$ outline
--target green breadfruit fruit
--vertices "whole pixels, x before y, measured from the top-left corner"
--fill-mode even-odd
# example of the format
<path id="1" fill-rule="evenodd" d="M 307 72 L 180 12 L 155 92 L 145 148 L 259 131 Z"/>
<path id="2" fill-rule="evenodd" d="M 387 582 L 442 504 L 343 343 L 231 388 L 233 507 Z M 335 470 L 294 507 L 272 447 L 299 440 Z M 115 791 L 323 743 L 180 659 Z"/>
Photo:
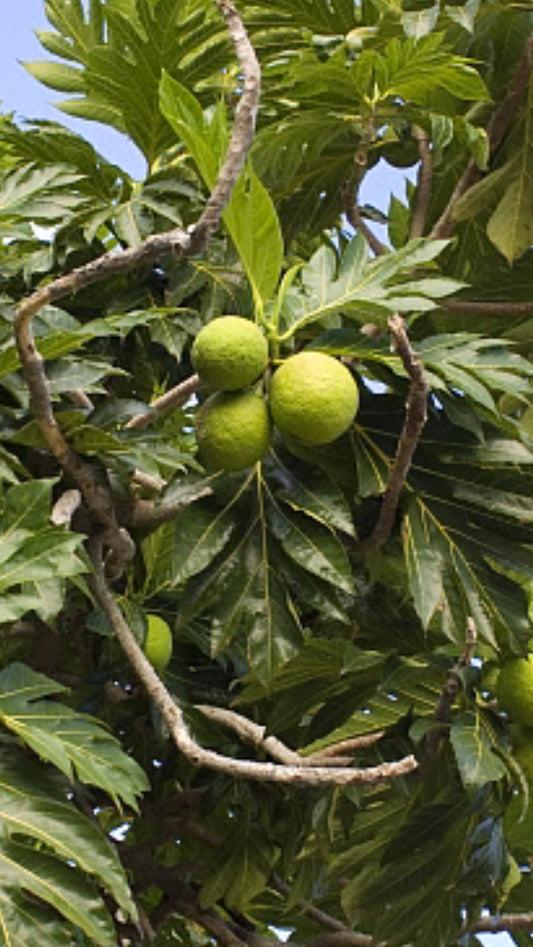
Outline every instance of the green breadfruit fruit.
<path id="1" fill-rule="evenodd" d="M 275 425 L 282 433 L 295 436 L 307 444 L 326 444 L 335 440 L 349 428 L 357 412 L 359 401 L 357 386 L 349 370 L 338 360 L 326 354 L 312 351 L 304 351 L 286 359 L 274 374 L 270 390 L 270 406 Z"/>
<path id="2" fill-rule="evenodd" d="M 238 316 L 224 316 L 213 320 L 200 330 L 193 345 L 191 354 L 194 367 L 201 379 L 213 389 L 224 391 L 234 391 L 249 386 L 258 379 L 268 362 L 268 343 L 260 328 L 253 322 Z"/>
<path id="3" fill-rule="evenodd" d="M 264 399 L 251 390 L 240 392 L 218 392 L 208 398 L 198 413 L 196 421 L 196 436 L 201 458 L 209 469 L 235 471 L 245 469 L 261 459 L 268 449 L 270 438 L 270 427 L 268 411 Z"/>
<path id="4" fill-rule="evenodd" d="M 171 631 L 166 621 L 156 615 L 150 614 L 146 616 L 147 618 L 147 629 L 144 640 L 143 647 L 144 654 L 153 666 L 156 671 L 161 672 L 166 668 L 172 656 L 173 640 Z"/>
<path id="5" fill-rule="evenodd" d="M 533 726 L 533 653 L 525 659 L 519 658 L 510 660 L 501 668 L 498 678 L 496 689 L 497 696 L 500 707 L 508 713 L 512 721 L 527 726 Z"/>

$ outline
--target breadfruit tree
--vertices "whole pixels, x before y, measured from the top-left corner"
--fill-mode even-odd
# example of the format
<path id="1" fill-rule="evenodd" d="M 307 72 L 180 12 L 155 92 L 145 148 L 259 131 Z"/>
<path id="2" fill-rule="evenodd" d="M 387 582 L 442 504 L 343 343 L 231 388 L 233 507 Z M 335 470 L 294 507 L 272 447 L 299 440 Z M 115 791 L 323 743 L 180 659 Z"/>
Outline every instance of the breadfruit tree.
<path id="1" fill-rule="evenodd" d="M 58 92 L 61 111 L 119 129 L 147 159 L 145 179 L 136 181 L 64 125 L 3 115 L 0 122 L 0 592 L 0 945 L 170 945 L 271 947 L 282 937 L 312 947 L 479 945 L 486 931 L 507 931 L 519 947 L 530 944 L 533 931 L 533 658 L 528 659 L 533 593 L 533 11 L 529 0 L 252 0 L 44 0 L 49 29 L 38 31 L 45 58 L 26 65 L 35 78 Z M 406 169 L 405 200 L 391 196 L 385 213 L 363 203 L 361 183 L 387 165 Z"/>

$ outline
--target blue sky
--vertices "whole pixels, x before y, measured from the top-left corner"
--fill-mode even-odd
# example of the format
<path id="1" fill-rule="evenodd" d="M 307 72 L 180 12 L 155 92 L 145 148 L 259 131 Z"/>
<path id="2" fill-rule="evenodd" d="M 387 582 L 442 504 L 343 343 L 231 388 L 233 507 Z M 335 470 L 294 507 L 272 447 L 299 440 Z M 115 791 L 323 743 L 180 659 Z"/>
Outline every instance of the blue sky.
<path id="1" fill-rule="evenodd" d="M 0 0 L 2 7 L 0 14 L 0 97 L 2 111 L 15 111 L 18 118 L 43 118 L 62 122 L 87 137 L 104 156 L 122 166 L 135 177 L 142 177 L 145 169 L 144 159 L 133 145 L 123 136 L 109 128 L 65 116 L 52 106 L 56 93 L 40 84 L 29 75 L 20 63 L 46 57 L 33 33 L 34 29 L 47 27 L 43 0 Z M 405 171 L 394 171 L 382 162 L 379 168 L 368 175 L 361 193 L 361 202 L 372 204 L 386 212 L 390 191 L 403 199 L 405 187 Z M 509 947 L 513 942 L 505 935 L 488 935 L 480 938 L 487 947 Z M 376 233 L 383 228 L 376 227 Z"/>
<path id="2" fill-rule="evenodd" d="M 18 118 L 42 118 L 59 121 L 87 137 L 105 157 L 117 163 L 135 177 L 144 177 L 145 163 L 139 152 L 124 136 L 105 126 L 72 118 L 55 109 L 52 102 L 62 96 L 37 82 L 23 67 L 22 62 L 51 57 L 42 49 L 33 31 L 39 28 L 51 28 L 45 17 L 43 0 L 0 0 L 2 8 L 0 15 L 0 98 L 3 111 L 16 111 Z M 369 174 L 363 183 L 360 196 L 361 203 L 369 203 L 383 211 L 387 210 L 390 191 L 403 200 L 405 192 L 405 171 L 392 169 L 382 161 L 378 169 Z M 374 227 L 382 239 L 386 228 Z"/>

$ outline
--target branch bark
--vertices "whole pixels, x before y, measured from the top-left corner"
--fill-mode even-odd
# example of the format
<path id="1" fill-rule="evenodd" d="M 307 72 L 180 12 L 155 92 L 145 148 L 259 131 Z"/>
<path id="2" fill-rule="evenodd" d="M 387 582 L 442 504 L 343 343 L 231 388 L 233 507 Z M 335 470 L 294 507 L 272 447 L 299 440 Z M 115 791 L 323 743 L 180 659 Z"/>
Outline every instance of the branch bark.
<path id="1" fill-rule="evenodd" d="M 302 786 L 363 784 L 372 785 L 412 773 L 418 766 L 417 760 L 411 755 L 398 761 L 364 769 L 302 766 L 230 759 L 214 751 L 204 749 L 191 736 L 182 711 L 168 691 L 139 646 L 112 594 L 105 579 L 101 557 L 101 542 L 93 536 L 89 542 L 89 551 L 94 570 L 90 583 L 95 595 L 112 626 L 125 654 L 148 694 L 163 717 L 176 746 L 194 765 L 225 773 L 234 777 Z"/>
<path id="2" fill-rule="evenodd" d="M 475 301 L 456 299 L 444 299 L 439 302 L 439 308 L 454 312 L 460 312 L 484 315 L 489 315 L 493 314 L 524 315 L 533 314 L 533 301 L 510 302 L 486 301 Z"/>
<path id="3" fill-rule="evenodd" d="M 202 386 L 201 380 L 197 374 L 193 374 L 158 398 L 150 405 L 149 410 L 130 419 L 125 426 L 125 429 L 138 430 L 144 430 L 159 419 L 168 409 L 182 407 Z"/>
<path id="4" fill-rule="evenodd" d="M 431 140 L 429 134 L 422 128 L 415 126 L 413 130 L 413 134 L 417 141 L 420 160 L 417 182 L 417 190 L 410 228 L 409 239 L 420 237 L 424 234 L 427 213 L 429 205 L 433 180 L 433 155 L 430 145 Z"/>
<path id="5" fill-rule="evenodd" d="M 521 106 L 528 84 L 530 74 L 533 68 L 533 36 L 527 40 L 522 57 L 512 78 L 506 95 L 494 112 L 487 126 L 487 133 L 489 149 L 489 162 L 493 158 L 506 136 Z M 483 177 L 483 173 L 472 158 L 459 179 L 444 211 L 432 230 L 431 235 L 432 239 L 440 239 L 450 237 L 455 230 L 454 208 L 460 198 L 470 187 Z"/>
<path id="6" fill-rule="evenodd" d="M 440 722 L 442 726 L 437 726 L 428 733 L 425 741 L 426 755 L 427 760 L 433 759 L 440 743 L 447 733 L 446 724 L 449 718 L 452 706 L 462 688 L 460 672 L 470 666 L 477 639 L 477 630 L 473 618 L 469 616 L 467 620 L 464 647 L 455 665 L 450 671 L 441 691 L 434 713 L 435 720 Z"/>
<path id="7" fill-rule="evenodd" d="M 410 379 L 404 424 L 398 443 L 395 457 L 383 496 L 378 520 L 370 536 L 357 543 L 356 550 L 366 552 L 379 548 L 389 537 L 393 528 L 399 501 L 414 454 L 427 419 L 427 404 L 429 393 L 429 386 L 418 358 L 412 347 L 402 318 L 397 313 L 389 319 L 388 324 L 393 336 L 394 346 L 401 358 L 405 369 Z"/>

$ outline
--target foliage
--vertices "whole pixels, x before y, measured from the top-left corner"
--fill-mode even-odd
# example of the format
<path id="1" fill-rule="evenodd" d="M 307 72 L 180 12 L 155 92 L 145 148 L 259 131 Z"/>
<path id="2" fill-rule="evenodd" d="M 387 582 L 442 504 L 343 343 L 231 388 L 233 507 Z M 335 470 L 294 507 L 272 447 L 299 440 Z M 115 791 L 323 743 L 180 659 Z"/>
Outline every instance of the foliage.
<path id="1" fill-rule="evenodd" d="M 491 150 L 489 119 L 505 99 L 533 25 L 529 2 L 392 0 L 261 0 L 238 4 L 263 68 L 263 93 L 253 148 L 209 248 L 189 260 L 167 255 L 42 308 L 33 321 L 37 349 L 44 361 L 56 423 L 99 485 L 112 494 L 119 521 L 135 540 L 135 557 L 111 589 L 139 644 L 150 614 L 173 630 L 172 658 L 161 676 L 199 744 L 237 761 L 264 754 L 198 708 L 232 708 L 309 761 L 343 741 L 367 736 L 354 758 L 359 767 L 379 766 L 413 752 L 419 764 L 416 773 L 375 785 L 307 786 L 245 780 L 195 765 L 175 746 L 165 723 L 131 670 L 93 584 L 86 543 L 99 529 L 83 503 L 66 523 L 57 519 L 57 502 L 76 485 L 53 458 L 25 386 L 12 325 L 18 300 L 72 269 L 198 219 L 224 158 L 243 84 L 218 9 L 204 0 L 44 0 L 50 29 L 38 33 L 47 58 L 26 66 L 37 79 L 63 94 L 62 111 L 113 126 L 134 142 L 146 159 L 146 178 L 138 182 L 61 123 L 0 121 L 0 945 L 187 945 L 267 943 L 284 927 L 299 945 L 340 925 L 391 945 L 475 945 L 478 918 L 532 909 L 533 812 L 527 775 L 513 755 L 513 724 L 497 706 L 491 672 L 514 657 L 526 655 L 532 632 L 533 544 L 532 325 L 533 253 L 531 246 L 533 79 L 531 70 L 498 149 Z M 274 434 L 267 456 L 251 468 L 233 473 L 206 472 L 197 453 L 194 425 L 206 391 L 138 426 L 135 421 L 166 391 L 192 378 L 191 347 L 201 327 L 217 316 L 237 314 L 256 321 L 269 341 L 271 367 L 302 347 L 340 357 L 357 380 L 361 406 L 350 431 L 329 445 L 312 446 Z M 405 418 L 410 379 L 403 359 L 389 346 L 388 319 L 400 311 L 429 383 L 428 419 L 407 473 L 391 534 L 379 548 L 364 547 L 377 521 Z M 420 130 L 431 143 L 433 174 L 429 192 L 409 172 L 405 198 L 360 210 L 368 226 L 385 221 L 385 252 L 373 259 L 363 230 L 348 224 L 362 178 L 381 162 L 406 169 L 418 163 Z M 477 178 L 454 205 L 453 235 L 439 233 L 438 222 L 469 163 Z M 458 662 L 472 618 L 478 633 L 472 660 Z M 413 217 L 427 196 L 423 235 L 412 231 Z M 443 718 L 437 711 L 451 680 L 453 693 Z M 530 943 L 528 932 L 513 932 L 516 945 Z"/>

